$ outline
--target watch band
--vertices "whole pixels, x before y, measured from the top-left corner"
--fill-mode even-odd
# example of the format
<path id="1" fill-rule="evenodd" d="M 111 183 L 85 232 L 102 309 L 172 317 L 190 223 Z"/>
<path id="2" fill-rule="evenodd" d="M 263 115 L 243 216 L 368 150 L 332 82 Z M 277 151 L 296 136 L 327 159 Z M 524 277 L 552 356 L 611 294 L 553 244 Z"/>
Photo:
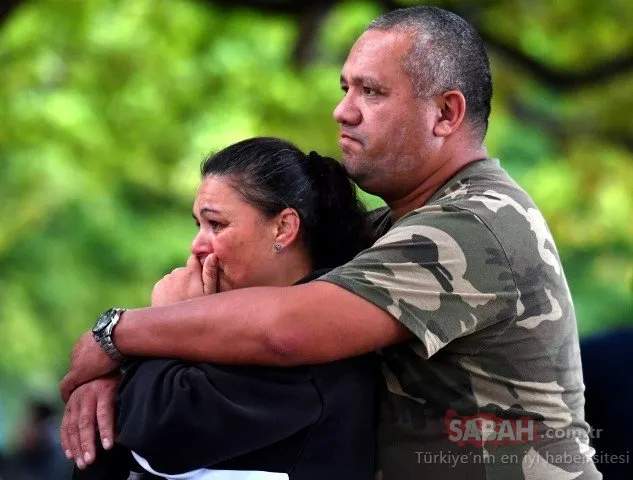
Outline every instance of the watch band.
<path id="1" fill-rule="evenodd" d="M 94 337 L 97 342 L 104 351 L 111 359 L 122 362 L 127 358 L 117 349 L 112 339 L 114 329 L 120 320 L 122 313 L 127 310 L 123 308 L 116 308 L 112 309 L 113 313 L 111 320 L 105 329 L 98 334 L 94 334 Z"/>

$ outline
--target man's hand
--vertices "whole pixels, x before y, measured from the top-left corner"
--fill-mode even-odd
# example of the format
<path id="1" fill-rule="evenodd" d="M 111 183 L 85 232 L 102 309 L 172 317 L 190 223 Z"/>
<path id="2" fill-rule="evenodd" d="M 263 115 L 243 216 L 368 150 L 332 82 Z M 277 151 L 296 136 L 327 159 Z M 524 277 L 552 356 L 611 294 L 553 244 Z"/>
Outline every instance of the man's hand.
<path id="1" fill-rule="evenodd" d="M 108 356 L 98 344 L 95 340 L 91 332 L 86 332 L 80 338 L 73 348 L 71 356 L 69 371 L 60 383 L 60 391 L 63 401 L 68 403 L 71 393 L 78 387 L 90 381 L 109 374 L 118 369 L 119 363 Z"/>
<path id="2" fill-rule="evenodd" d="M 61 443 L 67 458 L 74 460 L 78 468 L 83 469 L 87 465 L 93 462 L 96 456 L 96 432 L 98 427 L 99 435 L 104 449 L 109 449 L 113 446 L 114 438 L 114 413 L 117 388 L 121 377 L 117 374 L 90 381 L 80 386 L 74 391 L 68 400 L 60 428 Z"/>
<path id="3" fill-rule="evenodd" d="M 157 282 L 152 292 L 151 301 L 151 306 L 162 306 L 210 294 L 217 293 L 217 259 L 215 254 L 210 254 L 206 258 L 202 266 L 196 256 L 192 255 L 189 257 L 185 267 L 177 268 Z"/>

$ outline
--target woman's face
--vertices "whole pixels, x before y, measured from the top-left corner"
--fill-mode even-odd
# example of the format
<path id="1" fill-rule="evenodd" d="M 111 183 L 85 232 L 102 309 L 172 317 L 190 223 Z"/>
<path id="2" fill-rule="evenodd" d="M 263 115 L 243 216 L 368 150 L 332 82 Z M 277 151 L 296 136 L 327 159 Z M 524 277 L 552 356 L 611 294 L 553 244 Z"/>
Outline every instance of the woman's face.
<path id="1" fill-rule="evenodd" d="M 274 247 L 277 230 L 277 218 L 269 219 L 256 208 L 245 201 L 231 185 L 226 177 L 207 175 L 200 184 L 193 207 L 193 216 L 199 226 L 199 230 L 192 243 L 191 250 L 202 264 L 209 254 L 215 253 L 218 261 L 218 291 L 226 291 L 245 287 L 274 285 L 276 268 Z"/>

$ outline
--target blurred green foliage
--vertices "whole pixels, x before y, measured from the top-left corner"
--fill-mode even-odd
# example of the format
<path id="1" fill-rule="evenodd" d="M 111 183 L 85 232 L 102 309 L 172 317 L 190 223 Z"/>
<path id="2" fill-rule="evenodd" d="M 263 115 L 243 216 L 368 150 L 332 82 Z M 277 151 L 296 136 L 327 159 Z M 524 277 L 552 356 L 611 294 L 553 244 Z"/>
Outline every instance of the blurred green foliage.
<path id="1" fill-rule="evenodd" d="M 305 69 L 293 68 L 292 53 L 300 30 L 293 18 L 245 9 L 222 9 L 211 2 L 134 0 L 48 1 L 24 1 L 1 26 L 0 36 L 0 375 L 13 384 L 53 387 L 66 367 L 69 350 L 80 333 L 88 329 L 100 312 L 113 305 L 146 306 L 154 281 L 184 261 L 195 229 L 190 214 L 200 161 L 207 152 L 252 135 L 272 135 L 287 138 L 307 149 L 338 157 L 337 127 L 330 113 L 341 96 L 338 79 L 348 48 L 370 20 L 382 11 L 379 2 L 342 1 L 329 12 L 316 40 L 314 58 Z M 621 1 L 561 0 L 554 2 L 469 2 L 467 12 L 489 42 L 496 90 L 487 147 L 537 200 L 555 235 L 574 297 L 582 335 L 632 322 L 633 258 L 633 74 L 630 70 L 568 87 L 552 85 L 494 43 L 508 45 L 528 58 L 562 72 L 583 72 L 633 49 L 633 3 Z M 462 8 L 463 2 L 440 2 L 447 8 Z M 369 206 L 380 205 L 380 200 L 366 195 Z"/>

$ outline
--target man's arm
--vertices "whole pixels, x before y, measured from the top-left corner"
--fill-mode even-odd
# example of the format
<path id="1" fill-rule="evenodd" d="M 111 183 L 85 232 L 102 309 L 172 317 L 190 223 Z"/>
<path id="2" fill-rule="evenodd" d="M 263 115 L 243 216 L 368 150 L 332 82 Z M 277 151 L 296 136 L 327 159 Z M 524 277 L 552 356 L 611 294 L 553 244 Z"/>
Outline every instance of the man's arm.
<path id="1" fill-rule="evenodd" d="M 289 287 L 261 287 L 238 290 L 194 299 L 167 306 L 126 311 L 115 330 L 114 341 L 118 349 L 126 356 L 165 357 L 204 362 L 290 366 L 306 364 L 322 363 L 367 353 L 412 337 L 412 333 L 388 313 L 364 299 L 338 286 L 319 280 L 307 284 Z"/>
<path id="2" fill-rule="evenodd" d="M 387 312 L 367 300 L 331 283 L 315 281 L 306 284 L 288 287 L 260 287 L 236 290 L 192 299 L 174 304 L 125 311 L 114 332 L 114 343 L 123 354 L 129 356 L 177 358 L 184 360 L 215 363 L 289 366 L 322 363 L 363 354 L 413 337 L 412 333 Z M 119 364 L 107 356 L 88 332 L 83 335 L 73 349 L 69 371 L 60 384 L 61 396 L 65 402 L 77 387 L 116 370 Z M 173 289 L 179 292 L 185 291 L 187 287 L 174 282 Z"/>

